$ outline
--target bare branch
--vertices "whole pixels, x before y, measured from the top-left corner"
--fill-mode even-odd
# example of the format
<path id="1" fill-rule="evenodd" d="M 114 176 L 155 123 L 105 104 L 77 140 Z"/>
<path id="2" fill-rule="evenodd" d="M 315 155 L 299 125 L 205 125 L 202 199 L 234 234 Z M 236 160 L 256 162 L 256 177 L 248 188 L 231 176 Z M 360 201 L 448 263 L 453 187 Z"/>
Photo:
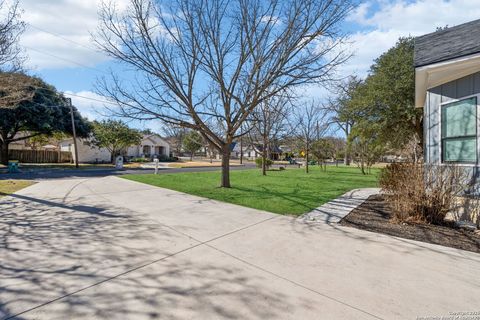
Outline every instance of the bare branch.
<path id="1" fill-rule="evenodd" d="M 303 85 L 328 83 L 333 77 L 337 66 L 350 57 L 338 49 L 345 39 L 338 26 L 352 8 L 351 0 L 273 0 L 269 1 L 253 0 L 176 0 L 170 1 L 130 0 L 130 8 L 122 13 L 112 4 L 103 4 L 100 14 L 101 25 L 94 37 L 99 48 L 127 67 L 136 71 L 137 79 L 124 84 L 114 77 L 109 81 L 102 81 L 98 87 L 100 92 L 117 102 L 121 106 L 116 112 L 125 117 L 147 120 L 154 119 L 196 130 L 226 157 L 233 139 L 239 136 L 237 132 L 257 108 L 282 93 Z"/>

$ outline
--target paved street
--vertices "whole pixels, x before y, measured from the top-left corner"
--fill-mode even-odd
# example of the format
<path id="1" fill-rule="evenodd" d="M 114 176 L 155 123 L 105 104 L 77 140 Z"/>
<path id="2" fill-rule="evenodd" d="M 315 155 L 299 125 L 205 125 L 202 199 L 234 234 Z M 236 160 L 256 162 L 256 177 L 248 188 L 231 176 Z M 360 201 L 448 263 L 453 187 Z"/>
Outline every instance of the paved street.
<path id="1" fill-rule="evenodd" d="M 113 168 L 79 169 L 72 168 L 62 169 L 52 169 L 44 168 L 39 168 L 24 170 L 21 172 L 11 174 L 5 173 L 0 173 L 0 180 L 12 179 L 25 180 L 42 180 L 51 179 L 86 178 L 113 176 L 117 176 L 129 174 L 153 174 L 155 169 L 144 168 L 118 170 Z M 158 172 L 161 174 L 166 174 L 186 172 L 199 172 L 218 171 L 222 169 L 219 167 L 192 167 L 188 168 L 160 168 Z M 242 170 L 255 168 L 255 164 L 246 164 L 242 166 L 231 166 L 230 170 Z"/>
<path id="2" fill-rule="evenodd" d="M 316 219 L 312 221 L 283 216 L 223 203 L 150 186 L 112 176 L 98 178 L 45 180 L 0 201 L 0 319 L 306 319 L 414 319 L 418 316 L 448 316 L 449 312 L 480 311 L 480 255 L 474 253 L 357 230 Z M 321 211 L 315 217 L 325 217 L 329 212 Z"/>

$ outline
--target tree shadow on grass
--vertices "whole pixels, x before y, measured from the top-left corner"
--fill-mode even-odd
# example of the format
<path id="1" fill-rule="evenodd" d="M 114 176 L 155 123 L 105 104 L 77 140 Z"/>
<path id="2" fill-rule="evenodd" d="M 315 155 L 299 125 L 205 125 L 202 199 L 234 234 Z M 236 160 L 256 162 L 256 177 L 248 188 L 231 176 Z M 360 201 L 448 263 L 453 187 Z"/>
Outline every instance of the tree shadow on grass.
<path id="1" fill-rule="evenodd" d="M 150 219 L 142 214 L 121 207 L 109 206 L 103 203 L 83 203 L 67 204 L 54 200 L 45 200 L 19 195 L 14 195 L 0 200 L 0 319 L 62 319 L 73 318 L 136 319 L 181 318 L 183 314 L 195 314 L 199 309 L 213 318 L 243 318 L 241 314 L 248 314 L 256 318 L 275 318 L 294 306 L 279 292 L 271 292 L 260 285 L 259 279 L 244 272 L 241 268 L 206 262 L 200 263 L 187 259 L 165 258 L 175 253 L 189 248 L 199 243 Z M 232 307 L 221 301 L 233 301 Z"/>
<path id="2" fill-rule="evenodd" d="M 260 200 L 264 200 L 275 201 L 275 199 L 281 199 L 289 203 L 289 207 L 294 206 L 298 208 L 302 208 L 302 212 L 307 212 L 314 209 L 317 205 L 309 205 L 306 203 L 313 203 L 318 202 L 319 197 L 313 193 L 309 195 L 302 193 L 300 187 L 293 190 L 289 190 L 285 192 L 277 191 L 272 188 L 270 188 L 263 186 L 260 187 L 261 191 L 257 188 L 249 188 L 245 187 L 233 186 L 232 188 L 249 194 L 249 199 L 255 198 Z M 235 199 L 235 196 L 231 197 Z M 244 195 L 241 196 L 243 199 Z"/>

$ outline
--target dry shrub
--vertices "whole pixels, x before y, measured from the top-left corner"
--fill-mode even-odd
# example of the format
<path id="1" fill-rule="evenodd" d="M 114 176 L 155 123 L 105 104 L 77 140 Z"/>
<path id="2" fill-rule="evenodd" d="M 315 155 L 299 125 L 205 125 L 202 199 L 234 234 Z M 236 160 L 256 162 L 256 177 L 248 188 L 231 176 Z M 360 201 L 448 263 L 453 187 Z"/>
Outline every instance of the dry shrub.
<path id="1" fill-rule="evenodd" d="M 435 224 L 444 224 L 447 213 L 455 208 L 456 198 L 461 195 L 468 186 L 467 172 L 458 166 L 449 166 L 429 165 L 414 163 L 396 163 L 388 166 L 383 170 L 380 179 L 380 184 L 386 195 L 386 200 L 392 209 L 395 221 L 412 221 L 425 222 Z"/>

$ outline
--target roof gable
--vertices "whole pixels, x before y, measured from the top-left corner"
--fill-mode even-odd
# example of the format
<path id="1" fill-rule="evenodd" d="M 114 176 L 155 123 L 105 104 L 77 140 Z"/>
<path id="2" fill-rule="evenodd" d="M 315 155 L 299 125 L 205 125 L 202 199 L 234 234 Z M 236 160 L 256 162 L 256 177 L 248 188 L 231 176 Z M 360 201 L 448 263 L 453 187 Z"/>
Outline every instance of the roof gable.
<path id="1" fill-rule="evenodd" d="M 158 144 L 169 144 L 168 141 L 167 141 L 157 134 L 152 134 L 150 135 L 144 135 L 142 139 L 142 144 L 146 143 L 144 142 L 149 142 L 155 145 Z"/>

